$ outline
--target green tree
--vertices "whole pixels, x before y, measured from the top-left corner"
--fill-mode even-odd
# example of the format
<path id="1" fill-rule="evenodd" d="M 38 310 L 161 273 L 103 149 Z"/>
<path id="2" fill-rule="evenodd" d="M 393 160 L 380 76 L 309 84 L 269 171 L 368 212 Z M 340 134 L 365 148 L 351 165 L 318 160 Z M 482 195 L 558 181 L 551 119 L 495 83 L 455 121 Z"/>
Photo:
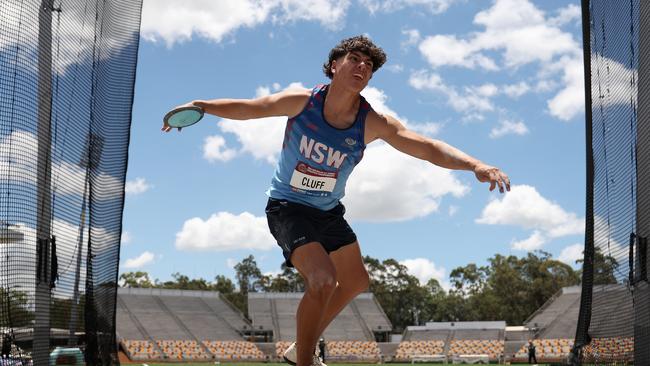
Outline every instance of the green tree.
<path id="1" fill-rule="evenodd" d="M 304 282 L 302 278 L 295 269 L 289 267 L 288 268 L 284 262 L 281 266 L 282 272 L 273 277 L 270 281 L 267 291 L 272 292 L 304 292 Z"/>
<path id="2" fill-rule="evenodd" d="M 213 289 L 211 285 L 203 278 L 191 279 L 187 276 L 177 272 L 172 274 L 173 281 L 168 281 L 163 283 L 160 287 L 168 289 L 194 290 L 207 291 Z"/>
<path id="3" fill-rule="evenodd" d="M 614 284 L 618 283 L 616 275 L 619 269 L 619 263 L 614 257 L 604 254 L 601 247 L 594 247 L 593 272 L 593 284 L 597 285 Z M 585 259 L 580 259 L 575 262 L 578 264 L 583 264 Z"/>
<path id="4" fill-rule="evenodd" d="M 486 283 L 488 274 L 488 267 L 478 267 L 473 262 L 463 267 L 458 267 L 451 271 L 450 276 L 450 281 L 452 285 L 452 291 L 457 294 L 463 296 L 468 296 L 478 294 L 482 292 Z"/>
<path id="5" fill-rule="evenodd" d="M 234 292 L 235 292 L 235 286 L 231 280 L 223 275 L 218 275 L 215 277 L 215 281 L 212 287 L 215 291 L 217 291 L 222 294 L 230 294 Z"/>
<path id="6" fill-rule="evenodd" d="M 422 286 L 417 278 L 409 273 L 407 268 L 394 259 L 388 259 L 381 261 L 367 256 L 363 259 L 370 276 L 370 290 L 375 296 L 391 321 L 394 331 L 401 332 L 409 325 L 420 324 L 430 319 L 433 311 L 431 293 L 426 287 Z"/>
<path id="7" fill-rule="evenodd" d="M 246 296 L 248 292 L 259 292 L 265 290 L 261 285 L 264 283 L 262 274 L 255 260 L 253 255 L 250 255 L 245 258 L 239 263 L 235 265 L 236 277 L 239 287 L 239 291 Z"/>
<path id="8" fill-rule="evenodd" d="M 34 319 L 34 313 L 30 311 L 28 306 L 29 298 L 26 292 L 15 290 L 10 290 L 8 291 L 4 288 L 0 288 L 0 310 L 0 327 L 20 327 L 29 326 Z"/>
<path id="9" fill-rule="evenodd" d="M 143 288 L 151 288 L 156 287 L 154 283 L 150 280 L 148 272 L 138 271 L 135 272 L 127 272 L 120 275 L 119 280 L 122 287 Z"/>

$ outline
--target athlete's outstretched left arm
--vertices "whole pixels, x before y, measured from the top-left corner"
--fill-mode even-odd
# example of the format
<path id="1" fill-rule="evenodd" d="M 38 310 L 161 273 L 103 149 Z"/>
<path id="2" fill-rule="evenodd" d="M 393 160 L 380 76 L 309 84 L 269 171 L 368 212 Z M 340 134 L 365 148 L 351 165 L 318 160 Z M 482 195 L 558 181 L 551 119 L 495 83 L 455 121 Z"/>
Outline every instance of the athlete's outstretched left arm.
<path id="1" fill-rule="evenodd" d="M 445 168 L 459 170 L 468 170 L 474 172 L 478 180 L 482 182 L 490 182 L 490 192 L 498 185 L 499 191 L 510 190 L 510 181 L 507 175 L 497 167 L 488 165 L 452 146 L 442 141 L 428 138 L 409 130 L 396 119 L 391 116 L 380 114 L 371 109 L 366 121 L 366 144 L 380 138 L 401 152 Z"/>

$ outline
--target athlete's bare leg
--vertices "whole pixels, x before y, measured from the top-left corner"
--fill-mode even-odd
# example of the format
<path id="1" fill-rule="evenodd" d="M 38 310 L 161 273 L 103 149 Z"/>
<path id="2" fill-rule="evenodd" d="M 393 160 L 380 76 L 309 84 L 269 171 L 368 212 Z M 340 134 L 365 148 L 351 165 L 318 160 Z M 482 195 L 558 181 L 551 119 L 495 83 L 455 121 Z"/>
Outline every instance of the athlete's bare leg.
<path id="1" fill-rule="evenodd" d="M 329 302 L 336 288 L 337 276 L 335 267 L 332 260 L 320 243 L 312 242 L 294 249 L 290 260 L 303 278 L 305 283 L 305 292 L 297 310 L 296 318 L 297 322 L 297 366 L 311 366 L 315 347 L 321 333 L 320 326 Z"/>
<path id="2" fill-rule="evenodd" d="M 330 253 L 330 257 L 336 270 L 337 280 L 337 285 L 325 309 L 318 331 L 319 337 L 331 322 L 345 307 L 350 302 L 360 293 L 366 290 L 369 285 L 369 277 L 363 262 L 358 242 L 357 241 Z"/>

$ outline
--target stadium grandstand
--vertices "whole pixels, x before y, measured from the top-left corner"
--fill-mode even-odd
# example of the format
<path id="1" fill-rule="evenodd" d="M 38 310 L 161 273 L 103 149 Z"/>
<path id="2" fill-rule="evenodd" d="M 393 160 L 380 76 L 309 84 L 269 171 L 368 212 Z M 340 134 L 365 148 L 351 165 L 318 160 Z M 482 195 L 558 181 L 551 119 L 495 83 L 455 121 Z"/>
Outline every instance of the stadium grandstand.
<path id="1" fill-rule="evenodd" d="M 249 320 L 217 292 L 155 289 L 120 288 L 118 292 L 117 311 L 117 334 L 122 360 L 135 361 L 280 361 L 284 351 L 295 339 L 295 312 L 303 293 L 248 293 Z M 391 334 L 392 325 L 372 292 L 361 294 L 344 309 L 325 332 L 327 361 L 333 362 L 447 362 L 451 363 L 528 362 L 528 342 L 532 341 L 536 348 L 537 360 L 542 363 L 566 362 L 573 346 L 579 307 L 581 287 L 575 286 L 561 289 L 519 326 L 507 326 L 505 321 L 449 322 L 429 322 L 424 325 L 407 327 L 403 334 Z M 615 326 L 606 315 L 613 309 L 601 309 L 603 316 L 594 315 L 594 341 L 590 346 L 599 355 L 613 359 L 631 359 L 634 352 L 633 329 L 616 328 L 622 330 L 615 336 L 599 337 L 598 329 L 605 331 Z M 620 292 L 629 290 L 623 286 L 615 285 L 595 286 L 594 295 L 603 299 L 613 307 L 624 309 L 632 306 Z"/>
<path id="2" fill-rule="evenodd" d="M 430 322 L 422 326 L 408 326 L 395 354 L 395 361 L 408 361 L 412 362 L 421 361 L 437 361 L 468 362 L 472 363 L 479 362 L 495 362 L 503 359 L 506 327 L 505 321 L 488 321 L 484 322 Z"/>
<path id="3" fill-rule="evenodd" d="M 118 293 L 116 322 L 118 339 L 121 349 L 130 360 L 162 360 L 169 361 L 202 360 L 249 360 L 261 361 L 266 358 L 255 344 L 243 338 L 251 328 L 250 322 L 217 292 L 134 288 L 119 288 Z"/>

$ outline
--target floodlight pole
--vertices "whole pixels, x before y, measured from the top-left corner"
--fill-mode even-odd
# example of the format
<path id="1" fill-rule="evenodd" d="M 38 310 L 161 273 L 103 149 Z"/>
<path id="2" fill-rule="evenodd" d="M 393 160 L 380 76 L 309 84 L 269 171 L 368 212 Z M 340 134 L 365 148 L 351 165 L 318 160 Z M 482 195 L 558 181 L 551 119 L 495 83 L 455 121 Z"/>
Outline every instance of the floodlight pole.
<path id="1" fill-rule="evenodd" d="M 69 326 L 69 331 L 68 346 L 75 346 L 77 340 L 75 333 L 77 326 L 77 322 L 79 302 L 79 289 L 82 251 L 84 240 L 83 241 L 86 224 L 86 215 L 88 188 L 90 176 L 93 169 L 99 164 L 103 147 L 103 138 L 90 132 L 87 137 L 86 148 L 79 164 L 81 168 L 85 169 L 84 187 L 82 199 L 82 205 L 79 230 L 79 238 L 77 246 L 77 252 L 75 278 L 73 293 L 73 300 L 71 306 L 71 312 Z"/>
<path id="2" fill-rule="evenodd" d="M 34 325 L 32 357 L 35 365 L 45 365 L 49 363 L 50 329 L 50 309 L 51 295 L 50 280 L 51 260 L 50 256 L 51 244 L 51 147 L 52 67 L 52 22 L 53 0 L 43 0 L 39 9 L 38 62 L 38 123 L 37 138 L 38 142 L 37 161 L 37 195 L 36 266 L 37 275 L 35 281 L 35 321 Z"/>
<path id="3" fill-rule="evenodd" d="M 84 181 L 84 187 L 82 199 L 82 207 L 80 220 L 79 235 L 76 263 L 75 278 L 73 294 L 73 299 L 71 305 L 71 311 L 69 323 L 69 329 L 68 346 L 71 347 L 75 346 L 77 340 L 75 334 L 77 326 L 77 322 L 79 302 L 79 287 L 80 277 L 81 259 L 83 243 L 84 242 L 83 237 L 85 229 L 86 211 L 86 203 L 89 169 L 86 167 L 86 175 Z"/>

